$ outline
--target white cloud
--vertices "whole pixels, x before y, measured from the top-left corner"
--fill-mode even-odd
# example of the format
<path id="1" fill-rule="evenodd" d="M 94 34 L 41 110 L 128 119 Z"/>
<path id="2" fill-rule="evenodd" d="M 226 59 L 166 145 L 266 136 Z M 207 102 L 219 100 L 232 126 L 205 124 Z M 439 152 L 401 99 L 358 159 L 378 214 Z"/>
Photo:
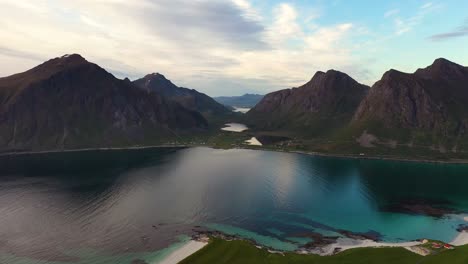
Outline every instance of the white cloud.
<path id="1" fill-rule="evenodd" d="M 427 9 L 433 6 L 433 3 L 431 2 L 427 2 L 429 3 L 425 3 L 425 4 L 421 6 L 421 9 Z"/>
<path id="2" fill-rule="evenodd" d="M 441 8 L 442 5 L 438 4 L 435 4 L 431 2 L 428 2 L 419 7 L 419 8 L 414 16 L 403 18 L 399 16 L 394 19 L 395 29 L 395 34 L 397 35 L 401 35 L 405 33 L 410 32 L 415 27 L 421 24 L 427 16 L 431 14 Z"/>
<path id="3" fill-rule="evenodd" d="M 221 1 L 217 0 L 131 0 L 78 0 L 70 1 L 48 0 L 3 0 L 0 12 L 0 75 L 4 76 L 27 69 L 44 60 L 68 53 L 79 53 L 115 73 L 124 73 L 135 78 L 151 72 L 162 72 L 177 84 L 197 89 L 214 95 L 242 93 L 234 89 L 264 92 L 299 85 L 308 80 L 317 70 L 338 69 L 352 69 L 350 74 L 359 80 L 365 70 L 355 66 L 352 47 L 348 40 L 360 30 L 353 31 L 354 25 L 346 22 L 325 26 L 314 23 L 315 16 L 301 17 L 293 5 L 282 3 L 272 8 L 273 22 L 266 24 L 265 20 L 248 0 Z"/>
<path id="4" fill-rule="evenodd" d="M 399 14 L 400 12 L 400 10 L 398 9 L 393 9 L 388 11 L 384 14 L 385 19 L 386 18 L 388 18 Z"/>

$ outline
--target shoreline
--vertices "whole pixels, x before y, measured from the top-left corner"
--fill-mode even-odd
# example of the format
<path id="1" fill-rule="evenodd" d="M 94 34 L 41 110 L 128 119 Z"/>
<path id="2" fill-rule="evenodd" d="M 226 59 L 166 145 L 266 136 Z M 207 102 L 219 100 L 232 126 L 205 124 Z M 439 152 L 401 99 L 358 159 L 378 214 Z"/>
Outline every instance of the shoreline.
<path id="1" fill-rule="evenodd" d="M 126 150 L 141 150 L 146 149 L 169 148 L 181 148 L 198 147 L 202 147 L 197 145 L 190 145 L 181 144 L 177 145 L 162 145 L 140 146 L 118 147 L 110 147 L 88 148 L 66 149 L 61 150 L 59 149 L 46 150 L 30 151 L 20 151 L 6 152 L 0 153 L 0 157 L 7 156 L 12 156 L 27 155 L 38 154 L 61 153 L 85 152 L 92 151 L 103 151 Z"/>
<path id="2" fill-rule="evenodd" d="M 176 264 L 200 250 L 205 247 L 208 243 L 207 241 L 197 240 L 191 239 L 181 247 L 172 252 L 161 261 L 156 263 L 159 264 Z"/>
<path id="3" fill-rule="evenodd" d="M 468 245 L 468 232 L 466 231 L 462 231 L 454 240 L 450 242 L 451 245 L 458 246 Z"/>
<path id="4" fill-rule="evenodd" d="M 260 146 L 251 146 L 248 145 L 244 146 L 239 146 L 226 149 L 234 149 L 257 150 L 284 153 L 289 153 L 320 157 L 340 158 L 344 159 L 367 160 L 381 160 L 385 161 L 408 162 L 420 163 L 439 164 L 468 164 L 468 160 L 436 160 L 412 158 L 393 157 L 373 156 L 364 156 L 352 154 L 333 154 L 309 151 L 274 149 L 264 148 Z M 125 150 L 137 150 L 163 148 L 182 148 L 203 147 L 217 149 L 222 149 L 215 146 L 198 144 L 162 144 L 160 145 L 140 146 L 118 147 L 81 148 L 73 149 L 54 149 L 48 150 L 26 151 L 14 151 L 8 152 L 8 151 L 0 153 L 0 157 L 38 154 L 61 153 L 86 152 L 89 151 L 102 151 Z"/>
<path id="5" fill-rule="evenodd" d="M 380 242 L 368 239 L 362 239 L 340 238 L 334 243 L 321 247 L 310 249 L 301 248 L 291 252 L 274 250 L 259 244 L 252 240 L 238 237 L 224 237 L 214 236 L 213 238 L 221 239 L 225 241 L 232 241 L 237 240 L 250 242 L 255 247 L 262 250 L 265 250 L 270 253 L 283 255 L 286 253 L 301 255 L 331 256 L 353 249 L 362 248 L 402 248 L 411 252 L 422 256 L 426 256 L 430 254 L 430 251 L 421 246 L 431 243 L 429 240 L 423 239 L 413 241 L 390 243 L 392 242 Z M 160 262 L 157 264 L 176 264 L 185 259 L 191 256 L 208 245 L 211 239 L 206 236 L 201 240 L 194 237 L 190 241 L 180 248 L 170 254 Z M 449 245 L 458 247 L 461 246 L 468 245 L 468 232 L 461 232 Z"/>
<path id="6" fill-rule="evenodd" d="M 358 248 L 371 248 L 392 247 L 396 247 L 407 248 L 421 245 L 424 243 L 420 241 L 414 241 L 394 243 L 380 242 L 375 241 L 367 239 L 363 240 L 359 240 L 346 238 L 340 238 L 334 243 L 320 248 L 314 249 L 309 251 L 310 253 L 315 254 L 322 256 L 327 256 L 334 255 L 338 253 L 343 252 L 347 250 Z"/>

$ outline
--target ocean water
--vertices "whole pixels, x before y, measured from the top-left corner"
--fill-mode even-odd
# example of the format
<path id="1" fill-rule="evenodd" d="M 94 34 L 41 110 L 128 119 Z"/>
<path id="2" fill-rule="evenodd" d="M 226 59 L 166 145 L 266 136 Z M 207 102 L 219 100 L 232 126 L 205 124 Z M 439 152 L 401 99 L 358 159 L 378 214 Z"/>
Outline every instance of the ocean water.
<path id="1" fill-rule="evenodd" d="M 248 150 L 219 150 L 207 148 L 184 149 L 154 149 L 74 152 L 66 153 L 32 154 L 0 157 L 0 263 L 24 264 L 39 263 L 89 263 L 93 264 L 124 263 L 140 260 L 155 263 L 183 243 L 197 229 L 215 230 L 253 240 L 260 244 L 281 250 L 294 250 L 311 241 L 307 234 L 313 232 L 340 237 L 338 230 L 379 233 L 384 241 L 395 242 L 426 238 L 450 242 L 458 235 L 456 229 L 468 211 L 468 165 L 435 164 L 317 157 L 298 154 Z M 422 201 L 452 208 L 457 212 L 440 218 L 385 210 L 389 204 L 405 204 L 406 201 Z"/>

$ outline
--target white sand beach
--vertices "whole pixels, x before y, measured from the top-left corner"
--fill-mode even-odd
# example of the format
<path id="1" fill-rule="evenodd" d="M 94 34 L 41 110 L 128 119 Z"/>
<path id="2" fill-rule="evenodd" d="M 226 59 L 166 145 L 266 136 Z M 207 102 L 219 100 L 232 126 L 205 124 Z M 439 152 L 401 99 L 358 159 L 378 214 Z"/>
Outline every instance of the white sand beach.
<path id="1" fill-rule="evenodd" d="M 260 141 L 259 142 L 257 138 L 253 137 L 249 140 L 246 140 L 245 143 L 249 144 L 247 145 L 256 146 L 262 146 L 262 143 Z"/>
<path id="2" fill-rule="evenodd" d="M 193 254 L 208 244 L 208 242 L 206 242 L 191 240 L 183 246 L 170 254 L 164 259 L 160 262 L 157 264 L 176 264 Z"/>
<path id="3" fill-rule="evenodd" d="M 243 124 L 237 123 L 229 123 L 224 125 L 226 126 L 220 129 L 224 131 L 235 132 L 242 132 L 248 129 L 248 127 Z"/>
<path id="4" fill-rule="evenodd" d="M 468 243 L 468 232 L 464 231 L 460 233 L 450 244 L 456 246 L 460 246 L 467 245 Z"/>
<path id="5" fill-rule="evenodd" d="M 323 256 L 327 255 L 331 255 L 338 249 L 342 251 L 355 248 L 374 247 L 406 247 L 404 248 L 415 246 L 423 244 L 418 241 L 398 243 L 387 243 L 377 242 L 370 240 L 358 240 L 346 238 L 339 238 L 336 243 L 330 245 L 312 252 L 313 253 L 318 254 Z"/>

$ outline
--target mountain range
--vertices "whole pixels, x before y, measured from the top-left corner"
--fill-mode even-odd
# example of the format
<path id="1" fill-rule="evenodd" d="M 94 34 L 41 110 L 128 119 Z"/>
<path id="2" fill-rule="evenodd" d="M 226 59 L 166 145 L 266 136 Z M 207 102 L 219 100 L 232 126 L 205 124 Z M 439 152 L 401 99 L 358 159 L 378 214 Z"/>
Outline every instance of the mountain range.
<path id="1" fill-rule="evenodd" d="M 216 100 L 196 90 L 178 87 L 160 73 L 154 73 L 134 81 L 118 79 L 102 68 L 78 55 L 72 54 L 50 60 L 25 72 L 0 79 L 0 147 L 1 151 L 22 150 L 70 149 L 76 148 L 139 145 L 155 145 L 182 138 L 202 135 L 204 141 L 213 136 L 214 141 L 220 124 L 237 120 L 244 122 L 251 128 L 248 133 L 259 136 L 279 136 L 300 141 L 301 147 L 308 150 L 353 152 L 372 149 L 377 154 L 386 153 L 393 149 L 412 151 L 417 148 L 438 153 L 463 153 L 468 147 L 468 68 L 444 59 L 438 59 L 431 65 L 411 73 L 389 70 L 371 87 L 359 83 L 346 74 L 335 70 L 316 73 L 310 81 L 300 87 L 273 92 L 264 96 L 247 94 L 239 97 L 221 97 Z M 236 115 L 224 105 L 249 106 L 258 98 L 263 98 L 245 115 Z"/>
<path id="2" fill-rule="evenodd" d="M 358 83 L 346 74 L 331 70 L 325 73 L 319 72 L 306 84 L 298 88 L 288 89 L 270 93 L 248 113 L 246 122 L 253 126 L 259 131 L 272 131 L 308 139 L 322 138 L 340 147 L 354 144 L 366 148 L 381 147 L 393 149 L 398 147 L 411 148 L 417 146 L 443 153 L 450 151 L 454 153 L 468 147 L 468 68 L 444 59 L 436 59 L 432 65 L 412 73 L 404 73 L 392 69 L 385 73 L 381 79 L 370 88 Z"/>
<path id="3" fill-rule="evenodd" d="M 160 143 L 163 138 L 170 138 L 182 134 L 205 130 L 208 125 L 206 120 L 199 112 L 193 111 L 157 93 L 150 94 L 138 88 L 127 79 L 123 80 L 118 79 L 97 65 L 87 61 L 79 55 L 73 54 L 50 60 L 28 71 L 0 79 L 0 148 L 5 149 L 41 149 L 74 148 L 136 144 Z"/>

